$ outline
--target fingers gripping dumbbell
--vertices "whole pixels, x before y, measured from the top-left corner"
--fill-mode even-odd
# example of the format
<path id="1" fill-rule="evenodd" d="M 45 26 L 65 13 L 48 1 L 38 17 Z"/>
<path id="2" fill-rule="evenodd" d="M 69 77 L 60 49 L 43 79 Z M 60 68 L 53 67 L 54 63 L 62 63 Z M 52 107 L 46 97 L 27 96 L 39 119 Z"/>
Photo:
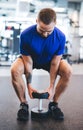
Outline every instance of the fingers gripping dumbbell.
<path id="1" fill-rule="evenodd" d="M 32 109 L 31 112 L 31 118 L 34 119 L 38 119 L 36 118 L 40 119 L 45 118 L 48 116 L 48 110 L 47 109 L 42 107 L 42 99 L 48 99 L 49 95 L 48 92 L 44 93 L 39 93 L 33 92 L 32 94 L 33 98 L 35 98 L 39 99 L 38 103 L 38 107 Z"/>

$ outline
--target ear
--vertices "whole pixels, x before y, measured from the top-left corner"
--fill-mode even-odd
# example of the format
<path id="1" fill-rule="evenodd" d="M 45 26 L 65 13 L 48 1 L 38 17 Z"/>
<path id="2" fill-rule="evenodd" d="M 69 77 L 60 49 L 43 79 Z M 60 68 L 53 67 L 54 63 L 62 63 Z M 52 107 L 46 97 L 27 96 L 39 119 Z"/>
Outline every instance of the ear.
<path id="1" fill-rule="evenodd" d="M 55 21 L 55 26 L 57 22 L 58 21 Z"/>
<path id="2" fill-rule="evenodd" d="M 36 19 L 36 23 L 38 23 L 38 19 Z"/>
<path id="3" fill-rule="evenodd" d="M 37 25 L 40 21 L 39 19 L 36 19 L 36 20 Z"/>

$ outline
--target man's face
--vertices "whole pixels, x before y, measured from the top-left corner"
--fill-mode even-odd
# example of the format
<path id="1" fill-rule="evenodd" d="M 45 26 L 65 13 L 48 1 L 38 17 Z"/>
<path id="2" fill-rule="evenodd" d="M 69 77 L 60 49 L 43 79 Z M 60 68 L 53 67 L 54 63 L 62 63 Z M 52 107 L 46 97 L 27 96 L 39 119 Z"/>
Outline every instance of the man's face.
<path id="1" fill-rule="evenodd" d="M 37 30 L 39 34 L 43 37 L 48 37 L 48 35 L 49 35 L 53 32 L 55 25 L 54 21 L 53 23 L 52 21 L 51 23 L 47 25 L 40 21 L 37 21 Z"/>

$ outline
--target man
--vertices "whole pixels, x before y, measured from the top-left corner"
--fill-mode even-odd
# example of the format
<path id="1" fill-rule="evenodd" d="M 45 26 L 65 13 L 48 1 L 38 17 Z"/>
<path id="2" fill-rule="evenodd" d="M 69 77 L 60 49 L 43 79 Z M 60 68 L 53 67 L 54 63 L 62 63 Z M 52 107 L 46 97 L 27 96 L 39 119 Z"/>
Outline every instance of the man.
<path id="1" fill-rule="evenodd" d="M 15 61 L 12 65 L 11 67 L 12 83 L 16 92 L 17 95 L 20 101 L 20 108 L 17 114 L 18 121 L 19 120 L 28 120 L 29 114 L 29 105 L 27 101 L 26 102 L 25 89 L 25 84 L 23 79 L 22 76 L 24 73 L 26 78 L 28 91 L 30 98 L 34 98 L 32 96 L 32 92 L 37 92 L 37 90 L 32 87 L 31 81 L 32 75 L 32 71 L 34 68 L 39 69 L 43 69 L 49 72 L 50 76 L 50 82 L 49 87 L 44 91 L 49 93 L 49 99 L 53 98 L 53 101 L 49 103 L 48 110 L 49 110 L 52 117 L 56 120 L 62 120 L 64 119 L 64 115 L 60 108 L 58 106 L 58 100 L 61 95 L 64 91 L 68 85 L 69 79 L 70 81 L 71 71 L 72 73 L 70 65 L 64 60 L 62 58 L 62 54 L 64 53 L 65 41 L 65 36 L 56 26 L 55 28 L 56 20 L 56 15 L 55 11 L 50 8 L 45 8 L 41 10 L 40 11 L 36 20 L 37 24 L 32 26 L 31 26 L 23 31 L 20 36 L 20 54 L 21 54 Z M 57 75 L 60 75 L 60 78 L 56 87 L 55 89 L 54 86 Z"/>

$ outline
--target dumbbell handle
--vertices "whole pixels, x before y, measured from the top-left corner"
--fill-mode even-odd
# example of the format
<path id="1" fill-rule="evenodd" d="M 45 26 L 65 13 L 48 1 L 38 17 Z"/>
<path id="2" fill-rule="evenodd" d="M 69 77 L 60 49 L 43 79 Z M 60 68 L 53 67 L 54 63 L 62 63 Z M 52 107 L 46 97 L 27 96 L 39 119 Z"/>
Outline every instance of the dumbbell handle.
<path id="1" fill-rule="evenodd" d="M 48 99 L 49 95 L 49 93 L 48 92 L 42 93 L 33 92 L 32 94 L 33 98 L 44 99 Z"/>
<path id="2" fill-rule="evenodd" d="M 42 111 L 42 99 L 39 99 L 38 106 L 38 111 Z"/>

